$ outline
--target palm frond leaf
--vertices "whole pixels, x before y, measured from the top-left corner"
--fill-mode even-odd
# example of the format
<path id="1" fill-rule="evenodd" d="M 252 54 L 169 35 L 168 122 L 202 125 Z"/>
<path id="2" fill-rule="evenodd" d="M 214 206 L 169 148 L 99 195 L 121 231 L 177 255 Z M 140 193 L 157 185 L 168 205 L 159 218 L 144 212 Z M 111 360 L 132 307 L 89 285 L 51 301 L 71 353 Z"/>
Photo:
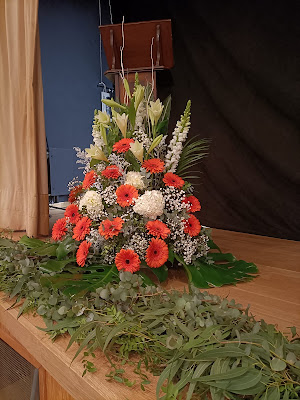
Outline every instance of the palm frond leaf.
<path id="1" fill-rule="evenodd" d="M 177 174 L 186 179 L 187 175 L 188 175 L 191 168 L 197 165 L 202 159 L 208 155 L 208 152 L 210 143 L 210 139 L 199 139 L 195 140 L 195 138 L 191 138 L 191 139 L 187 141 L 183 148 L 178 165 L 176 170 Z"/>

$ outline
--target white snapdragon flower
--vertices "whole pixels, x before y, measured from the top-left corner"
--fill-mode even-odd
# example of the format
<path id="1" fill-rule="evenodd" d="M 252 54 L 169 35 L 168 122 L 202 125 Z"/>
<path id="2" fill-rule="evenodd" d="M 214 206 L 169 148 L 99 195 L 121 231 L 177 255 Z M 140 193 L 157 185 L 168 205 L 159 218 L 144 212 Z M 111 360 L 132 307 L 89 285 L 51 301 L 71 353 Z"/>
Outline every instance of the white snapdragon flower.
<path id="1" fill-rule="evenodd" d="M 139 172 L 129 171 L 131 172 L 127 172 L 125 179 L 125 184 L 128 184 L 133 186 L 138 189 L 144 189 L 145 185 L 143 180 L 143 176 Z"/>
<path id="2" fill-rule="evenodd" d="M 136 199 L 133 209 L 137 214 L 142 215 L 150 219 L 154 219 L 163 214 L 165 203 L 164 198 L 161 192 L 156 190 L 147 191 L 141 196 Z"/>
<path id="3" fill-rule="evenodd" d="M 97 192 L 93 190 L 88 190 L 81 199 L 79 205 L 79 209 L 82 210 L 84 206 L 85 206 L 88 213 L 89 214 L 93 215 L 101 213 L 104 207 L 102 202 L 102 198 L 101 195 Z"/>
<path id="4" fill-rule="evenodd" d="M 181 118 L 177 123 L 172 136 L 166 156 L 166 161 L 165 165 L 166 171 L 171 172 L 175 172 L 178 165 L 183 148 L 183 145 L 187 138 L 188 133 L 190 128 L 190 108 L 191 102 L 190 104 L 190 100 L 187 104 L 185 111 Z"/>

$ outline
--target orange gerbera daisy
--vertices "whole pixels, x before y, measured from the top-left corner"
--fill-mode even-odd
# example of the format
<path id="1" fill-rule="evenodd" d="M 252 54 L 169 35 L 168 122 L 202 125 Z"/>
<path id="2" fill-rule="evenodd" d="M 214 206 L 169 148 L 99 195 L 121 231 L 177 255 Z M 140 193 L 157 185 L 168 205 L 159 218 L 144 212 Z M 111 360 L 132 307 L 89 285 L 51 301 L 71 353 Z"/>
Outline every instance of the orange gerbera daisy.
<path id="1" fill-rule="evenodd" d="M 87 217 L 83 217 L 83 218 L 79 220 L 73 230 L 73 238 L 76 240 L 80 241 L 84 239 L 86 235 L 90 233 L 90 228 L 92 221 Z"/>
<path id="2" fill-rule="evenodd" d="M 153 221 L 149 221 L 147 222 L 146 227 L 149 233 L 150 234 L 154 236 L 159 237 L 165 240 L 170 233 L 170 229 L 167 227 L 168 226 L 161 221 L 157 220 Z"/>
<path id="3" fill-rule="evenodd" d="M 91 172 L 86 173 L 85 177 L 82 184 L 82 187 L 85 189 L 89 188 L 96 182 L 97 174 L 94 170 L 89 171 Z"/>
<path id="4" fill-rule="evenodd" d="M 163 240 L 155 238 L 152 238 L 152 239 L 147 249 L 146 254 L 146 261 L 149 267 L 154 268 L 158 268 L 162 266 L 168 259 L 169 255 L 168 247 L 167 245 Z"/>
<path id="5" fill-rule="evenodd" d="M 142 167 L 146 169 L 149 172 L 154 173 L 158 173 L 163 172 L 165 164 L 162 160 L 156 158 L 152 158 L 154 159 L 145 160 L 142 165 Z"/>
<path id="6" fill-rule="evenodd" d="M 113 237 L 113 236 L 117 236 L 122 228 L 124 221 L 121 217 L 117 217 L 112 220 L 107 219 L 103 221 L 102 222 L 99 227 L 99 231 L 100 235 L 105 237 L 106 240 Z"/>
<path id="7" fill-rule="evenodd" d="M 79 186 L 74 187 L 70 192 L 68 199 L 69 202 L 72 203 L 76 200 L 77 197 L 82 191 L 83 190 L 82 185 L 77 185 Z"/>
<path id="8" fill-rule="evenodd" d="M 120 140 L 113 145 L 113 151 L 115 151 L 119 153 L 123 153 L 128 151 L 130 148 L 130 143 L 134 143 L 134 140 L 130 138 L 124 138 Z"/>
<path id="9" fill-rule="evenodd" d="M 65 218 L 60 218 L 62 219 L 58 219 L 53 226 L 52 231 L 52 238 L 56 241 L 61 240 L 66 234 L 67 233 L 66 222 Z"/>
<path id="10" fill-rule="evenodd" d="M 115 263 L 118 270 L 121 270 L 128 271 L 132 273 L 138 271 L 140 268 L 140 264 L 141 262 L 139 257 L 137 253 L 136 253 L 131 249 L 121 249 L 119 253 L 118 252 L 115 258 Z"/>
<path id="11" fill-rule="evenodd" d="M 200 211 L 201 207 L 199 200 L 194 196 L 193 195 L 189 195 L 183 199 L 183 203 L 188 204 L 188 209 L 187 207 L 188 212 L 195 212 Z"/>
<path id="12" fill-rule="evenodd" d="M 91 246 L 91 243 L 86 241 L 83 241 L 79 246 L 76 255 L 76 260 L 78 265 L 82 267 L 85 265 L 86 259 L 88 255 L 90 246 Z"/>
<path id="13" fill-rule="evenodd" d="M 77 205 L 73 204 L 70 204 L 66 209 L 64 215 L 65 217 L 69 219 L 69 220 L 72 224 L 76 224 L 79 220 L 81 217 L 78 210 L 79 210 Z"/>
<path id="14" fill-rule="evenodd" d="M 163 182 L 164 182 L 166 186 L 172 186 L 181 189 L 185 182 L 184 181 L 184 180 L 177 175 L 170 172 L 169 172 L 164 175 Z"/>
<path id="15" fill-rule="evenodd" d="M 107 178 L 116 179 L 122 175 L 122 174 L 119 169 L 116 165 L 111 165 L 109 166 L 108 166 L 101 172 L 102 176 L 103 176 Z"/>
<path id="16" fill-rule="evenodd" d="M 117 202 L 121 207 L 125 207 L 131 205 L 134 201 L 135 198 L 138 198 L 138 193 L 137 189 L 134 186 L 126 184 L 118 187 L 116 191 L 117 201 Z"/>
<path id="17" fill-rule="evenodd" d="M 201 229 L 201 225 L 199 221 L 194 215 L 190 215 L 188 219 L 187 220 L 183 220 L 183 222 L 185 226 L 184 228 L 184 232 L 188 234 L 193 237 L 193 236 L 197 236 L 200 233 Z"/>

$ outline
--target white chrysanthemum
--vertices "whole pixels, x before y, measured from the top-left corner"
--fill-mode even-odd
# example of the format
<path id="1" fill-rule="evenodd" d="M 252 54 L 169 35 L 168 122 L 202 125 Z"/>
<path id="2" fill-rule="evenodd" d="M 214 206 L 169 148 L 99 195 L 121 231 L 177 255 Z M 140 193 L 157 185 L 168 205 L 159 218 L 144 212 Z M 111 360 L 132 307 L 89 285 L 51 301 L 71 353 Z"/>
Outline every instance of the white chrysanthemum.
<path id="1" fill-rule="evenodd" d="M 151 219 L 154 219 L 163 214 L 164 207 L 165 203 L 164 198 L 161 192 L 156 190 L 147 191 L 141 196 L 136 199 L 133 209 L 136 213 L 144 216 Z"/>
<path id="2" fill-rule="evenodd" d="M 102 202 L 102 198 L 100 194 L 94 190 L 90 190 L 85 193 L 85 194 L 81 199 L 79 204 L 79 208 L 81 211 L 83 207 L 86 207 L 86 209 L 88 213 L 93 215 L 101 213 L 104 207 Z"/>
<path id="3" fill-rule="evenodd" d="M 125 184 L 131 185 L 138 189 L 143 189 L 145 186 L 143 179 L 143 176 L 138 172 L 131 171 L 127 173 L 125 179 Z"/>

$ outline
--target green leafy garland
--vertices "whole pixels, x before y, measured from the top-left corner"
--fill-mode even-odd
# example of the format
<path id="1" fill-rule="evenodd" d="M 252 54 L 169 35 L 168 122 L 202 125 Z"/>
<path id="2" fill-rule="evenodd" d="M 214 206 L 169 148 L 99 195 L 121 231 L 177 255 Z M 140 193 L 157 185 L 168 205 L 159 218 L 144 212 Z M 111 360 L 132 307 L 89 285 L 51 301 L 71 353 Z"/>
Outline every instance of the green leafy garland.
<path id="1" fill-rule="evenodd" d="M 139 383 L 142 389 L 150 382 L 146 371 L 159 376 L 156 393 L 157 399 L 165 400 L 198 398 L 219 400 L 224 399 L 298 399 L 300 390 L 300 339 L 295 337 L 290 341 L 272 325 L 256 321 L 251 315 L 233 300 L 229 301 L 207 293 L 202 293 L 192 285 L 188 292 L 166 291 L 154 285 L 148 277 L 124 272 L 119 274 L 113 269 L 103 270 L 95 265 L 82 272 L 72 261 L 72 257 L 61 260 L 57 259 L 57 251 L 61 255 L 67 251 L 50 244 L 23 237 L 20 244 L 2 237 L 0 241 L 0 289 L 16 299 L 15 304 L 25 299 L 20 308 L 19 314 L 34 310 L 45 319 L 46 328 L 42 329 L 53 338 L 67 332 L 71 335 L 69 346 L 74 342 L 79 342 L 79 347 L 74 358 L 83 352 L 83 374 L 97 371 L 92 361 L 95 350 L 100 348 L 111 362 L 112 369 L 107 378 L 124 384 L 130 387 Z M 137 382 L 129 380 L 123 367 L 125 363 L 134 364 Z M 133 361 L 132 354 L 139 354 L 139 361 Z M 90 284 L 90 290 L 86 290 L 86 283 Z M 73 282 L 80 282 L 80 288 Z M 292 334 L 297 336 L 293 327 Z M 56 256 L 49 257 L 48 252 Z"/>

